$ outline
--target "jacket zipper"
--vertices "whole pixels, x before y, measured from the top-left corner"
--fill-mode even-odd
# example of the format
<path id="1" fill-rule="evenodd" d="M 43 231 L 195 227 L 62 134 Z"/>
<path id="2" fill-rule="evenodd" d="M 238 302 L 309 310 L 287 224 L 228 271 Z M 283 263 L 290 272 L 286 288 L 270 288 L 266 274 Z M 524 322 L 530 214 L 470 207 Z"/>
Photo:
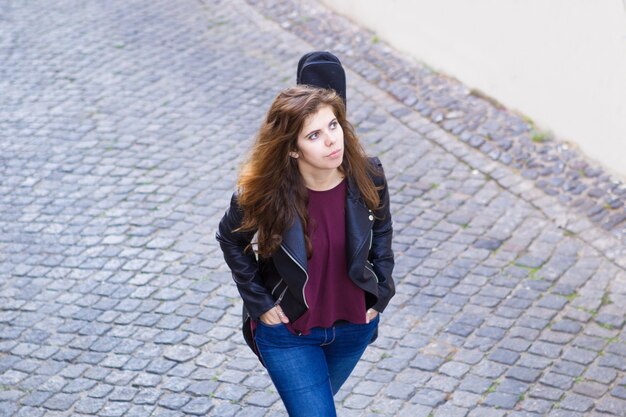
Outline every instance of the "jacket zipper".
<path id="1" fill-rule="evenodd" d="M 369 266 L 370 264 L 368 260 L 365 265 L 365 268 L 369 270 L 375 277 L 377 281 L 377 282 L 381 282 L 380 281 L 377 275 L 373 269 L 373 265 L 372 267 Z"/>
<path id="2" fill-rule="evenodd" d="M 271 293 L 271 294 L 275 294 L 274 293 L 281 283 L 283 283 L 283 279 L 281 278 L 277 284 L 272 288 Z"/>
<path id="3" fill-rule="evenodd" d="M 276 306 L 277 305 L 281 302 L 284 296 L 288 289 L 288 287 L 286 287 L 282 292 L 276 301 L 274 305 Z"/>
<path id="4" fill-rule="evenodd" d="M 285 246 L 281 245 L 281 249 L 288 255 L 295 264 L 299 266 L 301 270 L 305 273 L 306 279 L 302 289 L 302 292 L 303 300 L 308 310 L 309 306 L 306 299 L 305 290 L 306 286 L 308 282 L 309 278 L 308 274 L 304 267 L 297 261 L 295 259 L 284 247 Z"/>

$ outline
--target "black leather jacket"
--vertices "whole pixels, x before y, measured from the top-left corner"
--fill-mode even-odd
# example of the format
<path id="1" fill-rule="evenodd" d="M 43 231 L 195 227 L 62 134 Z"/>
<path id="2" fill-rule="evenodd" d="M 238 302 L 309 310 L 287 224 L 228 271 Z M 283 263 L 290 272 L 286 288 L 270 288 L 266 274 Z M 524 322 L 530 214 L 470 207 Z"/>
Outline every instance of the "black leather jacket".
<path id="1" fill-rule="evenodd" d="M 244 303 L 244 336 L 249 345 L 256 351 L 247 321 L 251 318 L 258 321 L 262 314 L 279 304 L 291 322 L 297 320 L 308 308 L 304 293 L 308 277 L 303 225 L 298 220 L 284 233 L 281 247 L 268 259 L 259 259 L 250 251 L 244 251 L 254 236 L 254 232 L 233 232 L 240 226 L 243 214 L 238 205 L 237 193 L 233 193 L 229 208 L 221 220 L 216 236 Z M 392 247 L 392 221 L 390 212 L 388 187 L 380 161 L 376 158 L 370 158 L 370 162 L 378 166 L 380 171 L 373 179 L 379 190 L 381 208 L 373 212 L 367 208 L 352 180 L 348 179 L 346 203 L 346 249 L 349 277 L 366 293 L 366 306 L 382 313 L 395 293 L 392 273 L 394 262 Z"/>

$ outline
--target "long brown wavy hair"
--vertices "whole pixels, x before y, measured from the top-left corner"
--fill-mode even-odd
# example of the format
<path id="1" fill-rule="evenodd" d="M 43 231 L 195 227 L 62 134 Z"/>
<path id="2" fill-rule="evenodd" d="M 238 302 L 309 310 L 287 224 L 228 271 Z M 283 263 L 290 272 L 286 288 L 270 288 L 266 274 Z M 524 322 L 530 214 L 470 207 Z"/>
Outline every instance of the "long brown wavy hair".
<path id="1" fill-rule="evenodd" d="M 257 254 L 262 257 L 270 257 L 281 245 L 283 232 L 292 225 L 297 216 L 301 220 L 306 233 L 308 224 L 308 193 L 295 159 L 289 156 L 289 151 L 297 151 L 297 138 L 301 131 L 307 117 L 315 114 L 322 106 L 330 106 L 344 133 L 344 155 L 340 169 L 345 176 L 353 180 L 368 208 L 376 211 L 381 201 L 371 176 L 376 173 L 376 168 L 368 160 L 351 124 L 347 121 L 344 103 L 334 91 L 306 86 L 298 86 L 289 88 L 280 92 L 273 102 L 257 135 L 249 157 L 243 166 L 238 179 L 238 203 L 243 212 L 243 219 L 238 231 L 257 231 Z M 312 255 L 312 246 L 309 238 L 305 232 L 305 240 L 308 258 Z"/>

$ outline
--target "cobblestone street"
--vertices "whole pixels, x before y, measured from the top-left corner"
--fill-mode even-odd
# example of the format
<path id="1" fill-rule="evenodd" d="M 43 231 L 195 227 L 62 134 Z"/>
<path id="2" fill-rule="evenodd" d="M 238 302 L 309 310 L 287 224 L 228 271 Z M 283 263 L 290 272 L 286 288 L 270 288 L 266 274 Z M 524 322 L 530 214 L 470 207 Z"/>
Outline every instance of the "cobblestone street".
<path id="1" fill-rule="evenodd" d="M 217 225 L 229 202 L 239 166 L 272 99 L 283 88 L 294 84 L 296 65 L 301 54 L 315 49 L 333 50 L 345 63 L 348 81 L 348 114 L 370 155 L 378 155 L 385 166 L 392 199 L 397 294 L 382 317 L 379 336 L 335 400 L 340 417 L 575 417 L 626 416 L 626 208 L 626 187 L 555 140 L 538 140 L 528 122 L 458 84 L 403 58 L 362 30 L 314 2 L 255 0 L 9 1 L 0 2 L 0 416 L 88 416 L 117 417 L 207 415 L 211 416 L 286 417 L 286 413 L 262 366 L 245 344 L 239 330 L 241 303 L 214 237 Z"/>

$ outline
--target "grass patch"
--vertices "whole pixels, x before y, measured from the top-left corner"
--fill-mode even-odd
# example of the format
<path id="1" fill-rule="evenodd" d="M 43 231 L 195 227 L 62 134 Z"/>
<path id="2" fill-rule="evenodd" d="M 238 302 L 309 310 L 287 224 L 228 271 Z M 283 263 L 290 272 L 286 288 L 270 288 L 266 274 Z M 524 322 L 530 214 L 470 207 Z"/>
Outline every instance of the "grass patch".
<path id="1" fill-rule="evenodd" d="M 214 22 L 210 22 L 212 23 L 208 25 L 207 28 L 210 29 L 217 27 L 219 27 L 223 26 L 227 24 L 227 21 L 216 21 Z"/>
<path id="2" fill-rule="evenodd" d="M 594 310 L 582 307 L 576 307 L 577 310 L 582 311 L 590 315 L 595 318 L 597 316 L 598 312 L 597 310 Z"/>
<path id="3" fill-rule="evenodd" d="M 612 302 L 609 297 L 609 295 L 607 291 L 606 290 L 602 297 L 601 302 L 601 306 L 604 306 L 612 304 Z"/>
<path id="4" fill-rule="evenodd" d="M 491 384 L 489 388 L 487 389 L 486 393 L 491 393 L 495 392 L 500 383 L 499 381 L 495 381 L 495 382 Z"/>
<path id="5" fill-rule="evenodd" d="M 533 130 L 532 133 L 531 137 L 531 141 L 534 143 L 544 143 L 549 140 L 549 135 L 545 132 L 537 130 Z"/>
<path id="6" fill-rule="evenodd" d="M 537 268 L 529 268 L 529 273 L 528 275 L 529 279 L 534 280 L 542 280 L 542 278 L 537 276 L 537 274 L 540 268 L 536 267 Z"/>
<path id="7" fill-rule="evenodd" d="M 514 261 L 511 261 L 509 265 L 524 269 L 528 271 L 528 279 L 533 280 L 542 280 L 543 278 L 537 276 L 537 274 L 541 268 L 541 266 L 539 267 L 532 267 L 518 263 Z"/>
<path id="8" fill-rule="evenodd" d="M 470 90 L 470 95 L 474 96 L 485 101 L 494 107 L 498 109 L 505 109 L 506 107 L 501 103 L 494 98 L 488 95 L 484 92 L 478 89 L 474 88 L 473 88 L 471 89 Z"/>
<path id="9" fill-rule="evenodd" d="M 613 330 L 616 328 L 612 325 L 607 323 L 597 323 L 599 326 L 605 329 L 609 330 Z"/>

